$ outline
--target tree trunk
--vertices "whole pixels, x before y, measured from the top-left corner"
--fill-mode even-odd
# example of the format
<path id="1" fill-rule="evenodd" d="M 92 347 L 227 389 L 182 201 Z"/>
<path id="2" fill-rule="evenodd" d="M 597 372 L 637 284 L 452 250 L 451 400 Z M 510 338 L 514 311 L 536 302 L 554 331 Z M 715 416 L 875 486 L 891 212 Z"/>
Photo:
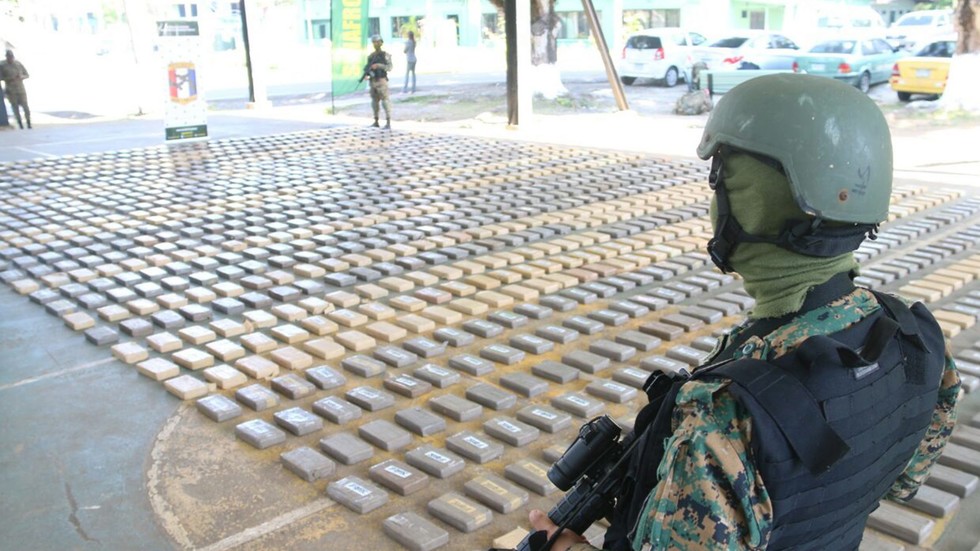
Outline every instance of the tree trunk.
<path id="1" fill-rule="evenodd" d="M 974 112 L 980 112 L 980 95 L 976 92 L 980 84 L 980 0 L 960 0 L 955 7 L 954 18 L 954 27 L 959 35 L 956 52 L 951 61 L 946 87 L 940 102 L 942 108 L 948 111 L 964 110 Z"/>
<path id="2" fill-rule="evenodd" d="M 531 19 L 532 25 L 531 29 L 532 41 L 532 64 L 536 66 L 543 64 L 555 64 L 557 60 L 557 36 L 560 20 L 554 10 L 555 0 L 531 0 Z"/>
<path id="3" fill-rule="evenodd" d="M 555 0 L 531 0 L 531 26 L 532 84 L 534 93 L 539 94 L 547 99 L 554 99 L 561 95 L 567 94 L 567 90 L 562 83 L 557 65 L 557 38 L 560 25 L 560 19 L 555 12 Z"/>
<path id="4" fill-rule="evenodd" d="M 567 94 L 567 90 L 561 82 L 560 73 L 557 66 L 557 38 L 560 25 L 560 19 L 555 12 L 555 0 L 530 0 L 531 14 L 531 52 L 532 60 L 530 84 L 534 93 L 539 94 L 548 99 L 554 99 L 560 95 Z M 505 0 L 490 0 L 498 11 L 499 28 L 503 29 L 503 8 Z"/>

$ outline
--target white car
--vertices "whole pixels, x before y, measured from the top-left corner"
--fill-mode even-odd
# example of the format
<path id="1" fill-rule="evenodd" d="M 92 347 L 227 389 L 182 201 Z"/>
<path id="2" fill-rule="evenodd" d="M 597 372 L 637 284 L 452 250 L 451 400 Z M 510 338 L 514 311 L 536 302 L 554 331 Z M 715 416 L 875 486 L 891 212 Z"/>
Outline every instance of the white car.
<path id="1" fill-rule="evenodd" d="M 909 49 L 923 40 L 937 35 L 953 33 L 953 13 L 949 10 L 923 10 L 910 12 L 901 16 L 886 32 L 886 39 L 893 47 Z"/>
<path id="2" fill-rule="evenodd" d="M 706 64 L 709 70 L 742 70 L 746 69 L 781 70 L 791 71 L 794 58 L 800 51 L 796 43 L 780 33 L 748 30 L 749 31 L 737 31 L 696 49 L 692 55 Z"/>
<path id="3" fill-rule="evenodd" d="M 674 28 L 658 28 L 645 30 L 632 35 L 626 41 L 618 68 L 621 81 L 627 85 L 631 85 L 639 78 L 656 79 L 668 87 L 674 87 L 681 78 L 688 79 L 689 69 L 694 61 L 691 56 L 692 48 L 706 42 L 706 37 L 698 33 Z"/>

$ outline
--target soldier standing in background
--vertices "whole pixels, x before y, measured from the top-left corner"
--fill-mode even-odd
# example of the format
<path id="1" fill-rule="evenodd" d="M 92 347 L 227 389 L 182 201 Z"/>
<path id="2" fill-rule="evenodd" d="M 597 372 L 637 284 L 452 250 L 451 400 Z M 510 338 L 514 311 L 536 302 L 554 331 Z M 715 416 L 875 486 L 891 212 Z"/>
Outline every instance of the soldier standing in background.
<path id="1" fill-rule="evenodd" d="M 21 117 L 21 108 L 23 108 L 24 116 L 28 129 L 32 128 L 26 90 L 23 83 L 24 79 L 29 78 L 29 74 L 21 62 L 17 61 L 12 50 L 6 50 L 5 61 L 0 62 L 0 80 L 4 80 L 7 97 L 12 108 L 19 127 L 23 130 L 25 121 Z"/>
<path id="2" fill-rule="evenodd" d="M 383 40 L 378 34 L 371 37 L 374 50 L 368 58 L 364 73 L 370 76 L 370 91 L 374 120 L 373 127 L 379 127 L 379 103 L 383 106 L 386 117 L 385 129 L 390 129 L 391 111 L 388 82 L 388 74 L 392 69 L 392 59 L 390 54 L 382 50 Z"/>

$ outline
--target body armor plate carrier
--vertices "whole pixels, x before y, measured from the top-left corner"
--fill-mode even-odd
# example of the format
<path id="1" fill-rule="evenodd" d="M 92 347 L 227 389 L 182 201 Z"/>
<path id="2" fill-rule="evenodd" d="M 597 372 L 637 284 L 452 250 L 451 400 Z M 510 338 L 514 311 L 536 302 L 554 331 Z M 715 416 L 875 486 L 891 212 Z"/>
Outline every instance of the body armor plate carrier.
<path id="1" fill-rule="evenodd" d="M 944 340 L 939 326 L 923 304 L 906 305 L 895 297 L 875 292 L 882 309 L 836 334 L 812 336 L 790 353 L 770 361 L 748 359 L 728 360 L 697 370 L 693 379 L 730 379 L 729 392 L 751 415 L 753 426 L 750 453 L 772 500 L 774 522 L 767 549 L 858 549 L 867 518 L 908 463 L 930 424 L 944 367 Z M 638 414 L 634 431 L 643 434 L 631 462 L 629 476 L 607 534 L 604 549 L 629 550 L 632 529 L 636 524 L 648 495 L 657 484 L 656 471 L 664 455 L 664 443 L 671 433 L 671 415 L 682 381 L 650 394 L 651 402 Z"/>

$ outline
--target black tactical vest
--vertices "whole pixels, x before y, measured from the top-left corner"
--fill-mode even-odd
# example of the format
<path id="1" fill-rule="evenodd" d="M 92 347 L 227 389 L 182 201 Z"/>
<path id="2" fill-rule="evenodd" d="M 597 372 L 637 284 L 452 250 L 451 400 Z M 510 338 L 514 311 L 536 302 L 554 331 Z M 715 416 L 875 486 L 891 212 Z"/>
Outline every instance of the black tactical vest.
<path id="1" fill-rule="evenodd" d="M 773 526 L 767 549 L 849 550 L 858 548 L 867 518 L 908 463 L 931 421 L 944 368 L 944 340 L 939 326 L 922 303 L 908 307 L 890 295 L 874 293 L 883 308 L 845 330 L 829 335 L 812 336 L 790 353 L 769 362 L 750 359 L 728 361 L 697 370 L 696 379 L 730 378 L 729 392 L 751 413 L 753 430 L 750 452 L 773 504 Z M 632 487 L 624 492 L 607 534 L 604 549 L 629 550 L 631 536 L 648 494 L 657 485 L 656 470 L 664 454 L 663 442 L 670 433 L 670 415 L 681 383 L 675 383 L 659 405 L 651 403 L 637 418 L 636 431 L 646 427 L 631 465 Z"/>
<path id="2" fill-rule="evenodd" d="M 369 55 L 367 65 L 369 67 L 373 64 L 379 64 L 383 67 L 386 66 L 386 58 L 385 54 L 382 50 L 381 52 L 373 52 Z M 387 70 L 381 68 L 371 70 L 371 79 L 373 80 L 383 78 L 387 80 L 388 79 Z"/>

